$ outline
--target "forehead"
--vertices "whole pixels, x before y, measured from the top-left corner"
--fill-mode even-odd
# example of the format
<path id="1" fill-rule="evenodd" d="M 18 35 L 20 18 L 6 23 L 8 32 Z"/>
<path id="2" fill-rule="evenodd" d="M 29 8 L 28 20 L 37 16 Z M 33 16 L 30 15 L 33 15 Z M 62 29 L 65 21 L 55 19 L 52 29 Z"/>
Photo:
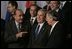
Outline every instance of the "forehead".
<path id="1" fill-rule="evenodd" d="M 42 11 L 38 11 L 38 14 L 42 15 L 44 13 Z"/>
<path id="2" fill-rule="evenodd" d="M 9 2 L 7 6 L 9 7 L 12 6 Z"/>
<path id="3" fill-rule="evenodd" d="M 16 14 L 23 14 L 23 12 L 22 11 L 16 10 Z"/>
<path id="4" fill-rule="evenodd" d="M 38 11 L 39 16 L 40 15 L 44 15 L 44 12 L 42 11 Z"/>
<path id="5" fill-rule="evenodd" d="M 34 9 L 35 11 L 36 7 L 37 6 L 31 6 L 30 9 Z"/>

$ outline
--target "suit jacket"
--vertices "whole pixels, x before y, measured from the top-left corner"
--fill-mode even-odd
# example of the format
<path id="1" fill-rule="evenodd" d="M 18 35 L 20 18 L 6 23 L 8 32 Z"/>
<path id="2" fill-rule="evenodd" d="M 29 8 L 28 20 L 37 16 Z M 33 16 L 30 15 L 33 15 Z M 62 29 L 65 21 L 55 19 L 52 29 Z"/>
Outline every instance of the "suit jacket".
<path id="1" fill-rule="evenodd" d="M 4 37 L 5 25 L 5 20 L 1 19 L 1 48 L 2 48 L 6 47 L 5 40 L 4 42 Z"/>
<path id="2" fill-rule="evenodd" d="M 17 40 L 16 35 L 18 32 L 16 25 L 14 20 L 10 20 L 10 21 L 6 23 L 5 29 L 5 33 L 4 37 L 5 41 L 8 45 L 8 48 L 23 48 L 27 46 L 28 40 L 28 36 L 24 34 L 24 37 L 18 39 Z M 27 31 L 29 31 L 29 29 L 27 28 L 29 28 L 27 23 L 23 23 L 22 28 L 23 28 Z"/>
<path id="3" fill-rule="evenodd" d="M 31 26 L 30 19 L 26 21 L 30 22 L 29 23 L 31 27 L 31 28 L 35 25 L 33 24 L 37 24 L 37 17 L 32 25 Z"/>
<path id="4" fill-rule="evenodd" d="M 63 39 L 64 34 L 63 30 L 62 25 L 58 22 L 55 26 L 53 30 L 49 36 L 47 46 L 47 48 L 58 48 L 62 47 L 63 44 L 62 44 L 64 40 L 63 41 L 64 37 Z"/>
<path id="5" fill-rule="evenodd" d="M 64 18 L 63 22 L 65 22 L 63 24 L 66 32 L 70 33 L 71 33 L 71 2 L 69 2 L 67 1 L 63 7 L 61 11 L 61 13 L 62 13 Z M 66 31 L 66 30 L 67 30 L 68 31 Z"/>
<path id="6" fill-rule="evenodd" d="M 70 39 L 71 40 L 71 37 L 69 39 L 68 34 L 70 34 L 71 36 L 72 30 L 71 27 L 72 25 L 71 25 L 71 18 L 72 16 L 71 16 L 71 2 L 67 1 L 63 7 L 61 12 L 62 12 L 64 19 L 63 23 L 64 22 L 63 25 L 65 30 L 65 36 L 67 37 L 65 38 L 65 44 L 66 46 L 65 47 L 70 47 L 71 45 L 69 43 L 71 43 Z M 68 44 L 67 43 L 68 43 Z"/>
<path id="7" fill-rule="evenodd" d="M 57 19 L 61 22 L 63 22 L 64 17 L 63 16 L 61 12 L 61 9 L 59 9 L 56 16 L 57 16 Z"/>
<path id="8" fill-rule="evenodd" d="M 5 20 L 6 22 L 10 20 L 11 14 L 11 13 L 7 11 Z"/>
<path id="9" fill-rule="evenodd" d="M 48 32 L 48 26 L 46 25 L 49 25 L 45 22 L 42 27 L 39 33 L 37 38 L 35 40 L 35 30 L 37 26 L 37 24 L 34 25 L 32 29 L 32 31 L 30 35 L 31 35 L 30 38 L 30 39 L 29 43 L 28 48 L 44 48 L 46 46 L 48 39 L 48 35 L 47 30 Z"/>

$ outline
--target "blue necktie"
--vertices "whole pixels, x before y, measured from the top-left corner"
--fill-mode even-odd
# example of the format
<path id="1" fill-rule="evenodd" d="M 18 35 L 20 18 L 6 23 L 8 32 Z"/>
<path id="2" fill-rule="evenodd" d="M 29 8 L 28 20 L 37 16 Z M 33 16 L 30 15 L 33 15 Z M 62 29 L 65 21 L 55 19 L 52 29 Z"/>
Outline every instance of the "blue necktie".
<path id="1" fill-rule="evenodd" d="M 38 33 L 40 25 L 38 25 L 35 31 L 35 38 L 37 38 Z"/>

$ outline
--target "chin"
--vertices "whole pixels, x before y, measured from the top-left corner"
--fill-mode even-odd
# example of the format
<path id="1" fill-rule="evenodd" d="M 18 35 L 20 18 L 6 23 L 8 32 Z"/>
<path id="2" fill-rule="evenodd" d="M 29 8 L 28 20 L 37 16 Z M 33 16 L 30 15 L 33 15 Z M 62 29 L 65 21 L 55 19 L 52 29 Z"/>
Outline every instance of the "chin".
<path id="1" fill-rule="evenodd" d="M 19 21 L 21 23 L 24 21 Z"/>

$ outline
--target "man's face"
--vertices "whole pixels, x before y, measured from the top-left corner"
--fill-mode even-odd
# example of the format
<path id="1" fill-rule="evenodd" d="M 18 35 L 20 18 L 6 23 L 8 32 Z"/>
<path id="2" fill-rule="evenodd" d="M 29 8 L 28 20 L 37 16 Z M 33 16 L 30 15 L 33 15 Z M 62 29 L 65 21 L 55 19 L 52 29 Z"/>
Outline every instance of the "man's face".
<path id="1" fill-rule="evenodd" d="M 36 7 L 35 6 L 31 6 L 30 11 L 30 15 L 33 16 L 31 17 L 36 16 Z"/>
<path id="2" fill-rule="evenodd" d="M 50 1 L 50 6 L 52 10 L 54 10 L 58 8 L 59 6 L 57 1 Z"/>
<path id="3" fill-rule="evenodd" d="M 15 6 L 13 6 L 9 3 L 7 7 L 8 11 L 12 13 L 15 8 L 13 7 Z"/>
<path id="4" fill-rule="evenodd" d="M 38 11 L 37 16 L 37 22 L 40 23 L 44 22 L 45 17 L 42 11 Z"/>
<path id="5" fill-rule="evenodd" d="M 15 17 L 14 15 L 15 20 L 19 23 L 22 23 L 23 19 L 23 13 L 22 12 L 17 10 L 16 13 Z"/>
<path id="6" fill-rule="evenodd" d="M 53 20 L 51 17 L 48 16 L 52 16 L 47 14 L 46 15 L 46 20 L 49 25 L 51 25 Z"/>

